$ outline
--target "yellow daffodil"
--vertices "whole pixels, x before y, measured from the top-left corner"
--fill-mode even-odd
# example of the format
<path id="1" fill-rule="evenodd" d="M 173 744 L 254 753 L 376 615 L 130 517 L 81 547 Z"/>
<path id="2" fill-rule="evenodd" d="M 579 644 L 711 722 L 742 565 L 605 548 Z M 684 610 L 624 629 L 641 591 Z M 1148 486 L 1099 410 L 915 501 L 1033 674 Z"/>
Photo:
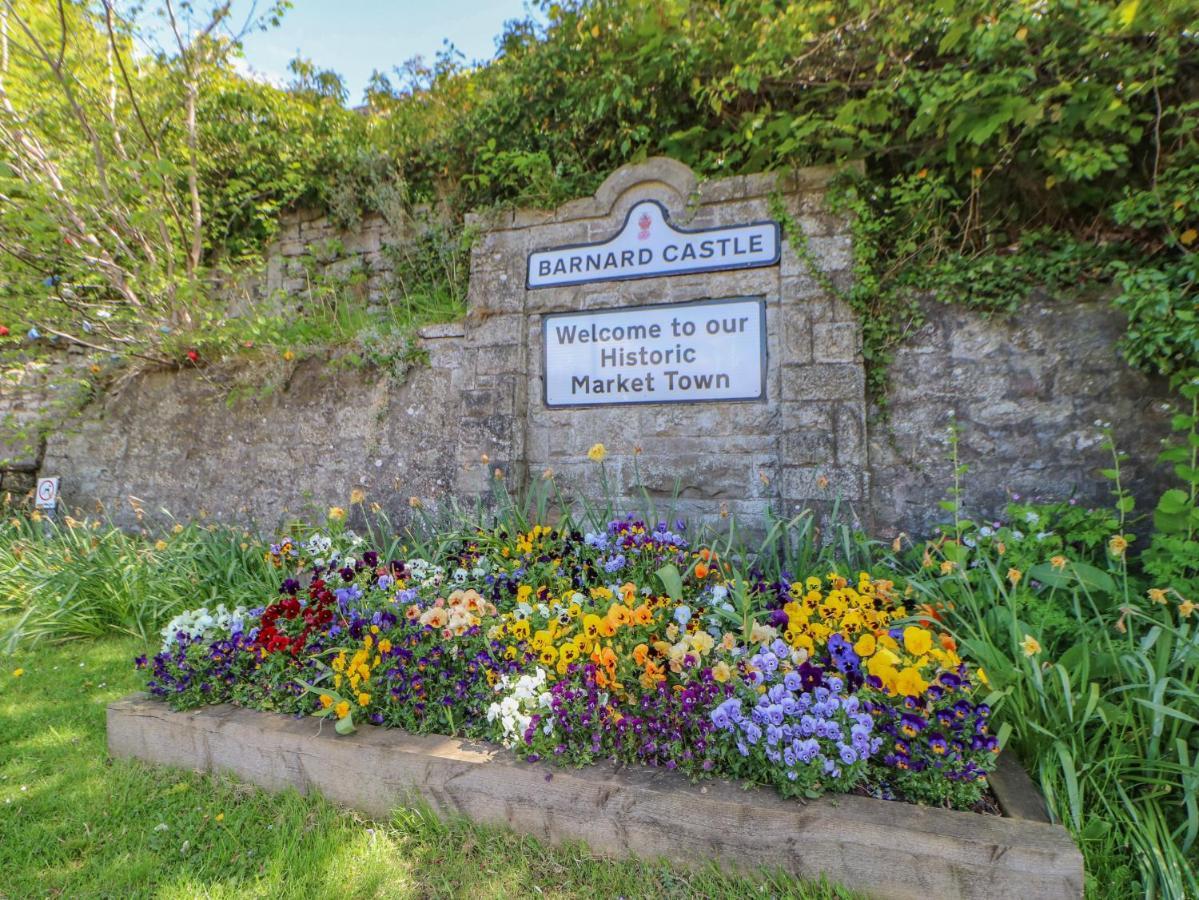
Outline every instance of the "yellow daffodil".
<path id="1" fill-rule="evenodd" d="M 1183 618 L 1189 618 L 1195 610 L 1196 606 L 1191 600 L 1183 600 L 1179 605 L 1179 615 Z"/>
<path id="2" fill-rule="evenodd" d="M 1109 552 L 1113 557 L 1122 558 L 1128 546 L 1128 540 L 1122 535 L 1115 535 L 1108 541 L 1108 548 Z"/>
<path id="3" fill-rule="evenodd" d="M 1050 560 L 1051 565 L 1055 570 L 1060 571 L 1064 570 L 1068 562 L 1067 558 L 1061 555 L 1055 555 Z"/>
<path id="4" fill-rule="evenodd" d="M 1019 583 L 1023 576 L 1021 571 L 1014 567 L 1010 567 L 1007 573 L 1007 579 L 1014 588 Z"/>
<path id="5" fill-rule="evenodd" d="M 340 507 L 334 506 L 329 508 L 327 515 L 328 521 L 344 521 L 346 513 L 344 509 Z"/>
<path id="6" fill-rule="evenodd" d="M 606 449 L 603 443 L 596 443 L 588 450 L 587 457 L 592 461 L 598 463 L 602 463 L 605 459 L 607 455 Z"/>
<path id="7" fill-rule="evenodd" d="M 1041 652 L 1042 647 L 1037 640 L 1030 635 L 1026 634 L 1020 644 L 1022 650 L 1027 657 L 1031 657 Z"/>
<path id="8" fill-rule="evenodd" d="M 1167 604 L 1167 596 L 1165 590 L 1158 588 L 1150 588 L 1147 592 L 1148 599 L 1153 602 L 1159 604 Z"/>
<path id="9" fill-rule="evenodd" d="M 19 678 L 23 676 L 26 671 L 22 668 L 17 668 L 12 671 L 12 677 Z"/>

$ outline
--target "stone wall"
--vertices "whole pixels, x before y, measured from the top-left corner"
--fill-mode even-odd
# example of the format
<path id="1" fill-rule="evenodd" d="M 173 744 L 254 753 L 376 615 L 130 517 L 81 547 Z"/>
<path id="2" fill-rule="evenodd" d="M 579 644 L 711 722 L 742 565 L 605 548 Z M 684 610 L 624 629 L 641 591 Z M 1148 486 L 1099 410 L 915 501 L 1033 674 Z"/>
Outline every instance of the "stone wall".
<path id="1" fill-rule="evenodd" d="M 960 307 L 929 304 L 927 325 L 901 348 L 892 367 L 889 419 L 868 421 L 859 325 L 848 308 L 820 286 L 850 284 L 851 246 L 848 223 L 825 209 L 828 168 L 702 182 L 677 161 L 654 159 L 613 172 L 595 194 L 551 211 L 508 211 L 470 220 L 481 233 L 472 250 L 468 316 L 461 324 L 424 329 L 429 362 L 399 382 L 315 360 L 296 363 L 263 396 L 228 405 L 229 385 L 248 376 L 234 366 L 141 377 L 119 395 L 91 404 L 76 428 L 51 435 L 40 470 L 62 476 L 65 503 L 90 509 L 99 504 L 124 523 L 197 512 L 270 530 L 288 517 L 346 502 L 355 486 L 397 519 L 407 515 L 410 496 L 430 507 L 489 498 L 497 469 L 510 490 L 531 485 L 549 473 L 566 498 L 597 497 L 604 476 L 622 504 L 640 507 L 646 494 L 675 515 L 714 521 L 726 516 L 759 529 L 771 511 L 785 515 L 838 502 L 883 536 L 927 529 L 951 481 L 944 430 L 951 409 L 962 427 L 961 455 L 972 467 L 966 495 L 973 512 L 992 512 L 1013 492 L 1106 501 L 1095 420 L 1109 420 L 1136 463 L 1129 474 L 1148 492 L 1158 471 L 1151 464 L 1166 429 L 1165 388 L 1127 369 L 1114 348 L 1122 323 L 1106 303 L 1080 304 L 1039 299 L 1010 322 L 985 319 Z M 544 314 L 747 296 L 765 298 L 768 363 L 764 400 L 547 409 L 542 398 L 541 320 Z M 802 229 L 823 278 L 817 279 L 784 242 L 779 263 L 769 267 L 528 290 L 524 270 L 530 251 L 607 239 L 619 231 L 631 206 L 647 198 L 660 202 L 676 225 L 694 229 L 769 219 L 775 195 Z M 302 293 L 296 262 L 336 232 L 324 218 L 299 213 L 288 219 L 270 259 L 268 285 L 286 295 Z M 385 278 L 390 235 L 380 219 L 367 219 L 358 233 L 337 236 L 339 259 Z M 604 443 L 610 454 L 602 469 L 585 458 L 591 444 Z"/>
<path id="2" fill-rule="evenodd" d="M 301 300 L 325 286 L 355 289 L 373 305 L 393 300 L 398 288 L 395 275 L 396 263 L 412 251 L 414 237 L 444 225 L 440 210 L 427 206 L 420 206 L 410 211 L 398 212 L 389 219 L 377 212 L 366 212 L 356 224 L 345 228 L 319 209 L 294 209 L 281 216 L 278 231 L 266 254 L 265 277 L 252 278 L 252 290 L 259 302 L 284 297 Z"/>
<path id="3" fill-rule="evenodd" d="M 346 507 L 352 490 L 362 488 L 368 505 L 376 502 L 397 522 L 406 521 L 409 497 L 444 498 L 454 481 L 454 454 L 446 451 L 457 426 L 457 341 L 450 335 L 426 339 L 431 365 L 413 371 L 402 383 L 328 360 L 310 359 L 293 363 L 261 395 L 229 403 L 230 389 L 255 376 L 237 364 L 143 375 L 121 392 L 91 406 L 74 428 L 50 436 L 42 471 L 63 476 L 61 495 L 67 508 L 108 515 L 126 527 L 200 515 L 210 520 L 253 524 L 267 533 L 293 517 L 320 518 L 330 505 Z"/>
<path id="4" fill-rule="evenodd" d="M 1138 511 L 1150 510 L 1166 481 L 1167 471 L 1155 461 L 1169 432 L 1169 390 L 1163 379 L 1152 379 L 1126 366 L 1115 347 L 1124 329 L 1124 318 L 1104 298 L 1083 302 L 1039 296 L 1029 301 L 1011 319 L 987 318 L 962 307 L 931 302 L 925 304 L 926 324 L 900 347 L 890 368 L 889 413 L 883 422 L 875 409 L 870 430 L 871 518 L 882 537 L 900 530 L 922 532 L 938 519 L 937 501 L 946 498 L 954 480 L 949 455 L 948 426 L 952 416 L 960 428 L 959 459 L 971 468 L 964 480 L 964 502 L 970 515 L 994 514 L 1013 497 L 1061 499 L 1073 496 L 1085 505 L 1110 505 L 1110 485 L 1097 471 L 1112 464 L 1096 422 L 1111 423 L 1118 448 L 1129 454 L 1124 481 L 1138 496 Z"/>
<path id="5" fill-rule="evenodd" d="M 393 268 L 392 260 L 385 248 L 399 239 L 380 214 L 368 213 L 353 229 L 343 229 L 331 221 L 328 216 L 317 210 L 300 209 L 291 211 L 281 217 L 276 238 L 268 250 L 265 286 L 268 293 L 300 297 L 314 288 L 313 277 L 337 278 L 348 280 L 354 276 L 367 296 L 377 302 L 386 297 Z"/>
<path id="6" fill-rule="evenodd" d="M 46 431 L 54 427 L 61 427 L 64 419 L 78 405 L 80 382 L 72 376 L 72 369 L 82 365 L 82 354 L 73 347 L 29 356 L 10 356 L 0 369 L 0 494 L 22 495 L 33 490 L 43 457 Z"/>

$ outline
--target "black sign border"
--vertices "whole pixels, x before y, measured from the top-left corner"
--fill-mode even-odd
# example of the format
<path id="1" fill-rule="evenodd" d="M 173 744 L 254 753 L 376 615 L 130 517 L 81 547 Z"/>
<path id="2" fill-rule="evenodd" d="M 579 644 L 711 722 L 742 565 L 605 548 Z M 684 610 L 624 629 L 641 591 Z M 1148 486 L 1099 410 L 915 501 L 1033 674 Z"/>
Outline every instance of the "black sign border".
<path id="1" fill-rule="evenodd" d="M 769 371 L 769 357 L 766 328 L 766 307 L 767 299 L 765 295 L 739 295 L 719 298 L 704 298 L 700 300 L 615 307 L 595 310 L 573 310 L 542 314 L 542 372 L 541 370 L 543 407 L 550 410 L 567 409 L 599 409 L 622 406 L 658 404 L 754 403 L 767 401 L 767 383 Z M 738 301 L 755 301 L 759 307 L 760 325 L 760 346 L 762 373 L 762 385 L 760 394 L 754 397 L 688 399 L 663 399 L 629 400 L 606 403 L 573 403 L 551 404 L 548 400 L 548 331 L 550 320 L 566 316 L 577 316 L 583 314 L 597 315 L 655 309 L 708 306 Z"/>
<path id="2" fill-rule="evenodd" d="M 772 219 L 752 221 L 735 225 L 715 226 L 710 228 L 688 229 L 675 225 L 666 206 L 658 200 L 651 198 L 635 202 L 629 209 L 621 226 L 607 240 L 563 245 L 532 250 L 526 255 L 525 291 L 549 289 L 596 283 L 602 283 L 715 272 L 771 267 L 780 263 L 782 235 L 779 222 Z M 602 246 L 624 232 L 627 227 L 634 209 L 646 202 L 654 204 L 661 210 L 664 222 L 676 233 L 690 235 L 709 233 L 738 228 L 769 225 L 773 227 L 775 238 L 775 253 L 769 261 L 742 263 L 710 267 L 702 267 L 664 272 L 620 275 L 603 278 L 587 278 L 536 286 L 531 285 L 531 258 L 534 254 Z"/>

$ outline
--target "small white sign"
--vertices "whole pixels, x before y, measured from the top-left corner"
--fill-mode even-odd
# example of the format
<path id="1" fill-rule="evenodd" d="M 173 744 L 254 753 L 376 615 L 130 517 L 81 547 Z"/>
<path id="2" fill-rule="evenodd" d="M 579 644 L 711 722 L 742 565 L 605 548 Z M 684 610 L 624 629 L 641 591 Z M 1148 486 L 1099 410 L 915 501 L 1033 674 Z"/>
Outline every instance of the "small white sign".
<path id="1" fill-rule="evenodd" d="M 676 228 L 670 221 L 666 208 L 656 201 L 645 200 L 632 207 L 620 232 L 606 242 L 569 246 L 537 251 L 529 254 L 526 285 L 530 289 L 711 271 L 771 266 L 780 260 L 780 230 L 777 222 L 771 221 L 692 231 Z"/>
<path id="2" fill-rule="evenodd" d="M 44 477 L 37 480 L 35 499 L 35 507 L 42 509 L 52 509 L 56 508 L 60 481 L 59 477 Z"/>
<path id="3" fill-rule="evenodd" d="M 640 403 L 751 400 L 765 399 L 766 352 L 765 347 L 765 304 L 762 298 L 738 298 L 577 313 L 550 314 L 543 317 L 544 391 L 546 407 L 559 407 Z"/>

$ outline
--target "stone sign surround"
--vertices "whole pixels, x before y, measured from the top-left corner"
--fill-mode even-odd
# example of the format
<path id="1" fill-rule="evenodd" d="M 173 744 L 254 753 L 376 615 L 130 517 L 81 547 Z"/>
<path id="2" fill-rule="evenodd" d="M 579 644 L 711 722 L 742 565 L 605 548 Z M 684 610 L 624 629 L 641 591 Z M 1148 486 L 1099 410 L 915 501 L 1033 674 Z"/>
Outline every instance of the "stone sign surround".
<path id="1" fill-rule="evenodd" d="M 824 291 L 782 237 L 769 209 L 776 195 L 806 233 L 815 260 L 835 282 L 846 284 L 851 258 L 847 223 L 824 209 L 824 194 L 832 169 L 805 170 L 787 179 L 767 174 L 700 183 L 685 165 L 661 157 L 617 170 L 592 197 L 570 203 L 554 212 L 518 212 L 474 222 L 485 229 L 472 257 L 469 315 L 464 337 L 475 371 L 467 379 L 490 395 L 462 434 L 460 494 L 479 493 L 486 471 L 469 464 L 484 455 L 519 478 L 539 477 L 550 469 L 567 495 L 596 493 L 599 475 L 585 453 L 595 442 L 606 445 L 608 484 L 629 503 L 640 505 L 642 489 L 663 502 L 679 491 L 675 513 L 699 520 L 727 514 L 760 525 L 770 507 L 785 513 L 840 497 L 859 501 L 865 494 L 865 397 L 858 324 L 851 311 Z"/>
<path id="2" fill-rule="evenodd" d="M 48 436 L 43 454 L 0 469 L 0 484 L 31 486 L 34 475 L 62 476 L 62 507 L 104 513 L 133 528 L 170 514 L 247 522 L 266 532 L 292 517 L 318 516 L 360 487 L 399 524 L 414 496 L 428 508 L 490 497 L 497 468 L 510 490 L 535 484 L 550 472 L 564 497 L 596 499 L 602 491 L 600 467 L 586 458 L 593 443 L 606 445 L 604 475 L 619 507 L 641 509 L 647 493 L 663 514 L 710 522 L 726 515 L 759 529 L 770 511 L 784 516 L 840 501 L 882 538 L 928 531 L 951 479 L 944 435 L 950 411 L 962 425 L 961 458 L 972 466 L 965 493 L 972 510 L 997 511 L 1011 493 L 1063 496 L 1078 490 L 1081 502 L 1105 505 L 1107 487 L 1094 473 L 1106 460 L 1093 422 L 1110 420 L 1131 460 L 1126 479 L 1146 499 L 1161 487 L 1151 466 L 1168 428 L 1165 386 L 1126 367 L 1115 348 L 1124 323 L 1109 304 L 1033 296 L 1012 319 L 987 319 L 959 305 L 926 304 L 924 325 L 897 348 L 889 373 L 890 420 L 869 424 L 858 316 L 822 286 L 850 287 L 852 258 L 849 223 L 825 205 L 831 167 L 701 181 L 683 164 L 659 157 L 615 171 L 594 194 L 550 211 L 504 211 L 467 218 L 480 234 L 473 246 L 466 320 L 421 330 L 429 364 L 415 367 L 400 381 L 311 358 L 288 362 L 282 383 L 252 399 L 228 403 L 239 361 L 141 376 Z M 340 245 L 348 255 L 329 264 L 364 267 L 377 287 L 384 283 L 385 244 L 405 241 L 373 219 L 346 233 L 318 214 L 295 212 L 269 255 L 268 288 L 308 246 Z M 780 206 L 802 233 L 821 278 L 789 247 L 772 212 Z M 0 396 L 0 421 L 29 414 L 16 392 Z"/>

